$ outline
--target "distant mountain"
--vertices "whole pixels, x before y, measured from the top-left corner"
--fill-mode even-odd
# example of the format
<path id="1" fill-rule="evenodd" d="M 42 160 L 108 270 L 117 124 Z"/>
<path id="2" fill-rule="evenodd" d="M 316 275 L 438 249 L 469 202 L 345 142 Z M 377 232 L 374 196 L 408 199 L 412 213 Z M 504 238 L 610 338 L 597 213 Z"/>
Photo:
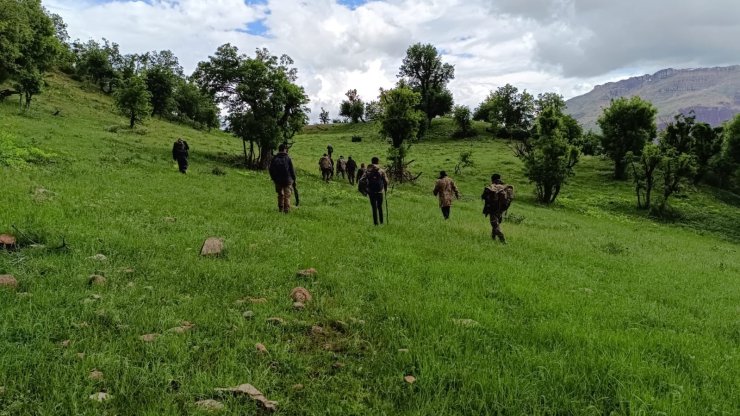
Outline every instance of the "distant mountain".
<path id="1" fill-rule="evenodd" d="M 657 121 L 660 128 L 673 120 L 673 116 L 681 112 L 687 114 L 691 109 L 696 113 L 697 121 L 703 121 L 716 126 L 740 113 L 740 65 L 725 67 L 686 69 L 664 69 L 652 75 L 645 75 L 597 86 L 590 92 L 567 101 L 567 112 L 577 119 L 585 128 L 598 130 L 597 119 L 613 98 L 638 96 L 653 103 L 658 110 Z"/>

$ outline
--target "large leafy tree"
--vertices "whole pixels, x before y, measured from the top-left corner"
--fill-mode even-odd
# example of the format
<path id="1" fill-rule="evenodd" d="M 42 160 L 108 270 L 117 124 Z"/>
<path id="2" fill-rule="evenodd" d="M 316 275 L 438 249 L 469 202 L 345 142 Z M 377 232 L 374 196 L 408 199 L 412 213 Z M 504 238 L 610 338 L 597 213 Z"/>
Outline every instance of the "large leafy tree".
<path id="1" fill-rule="evenodd" d="M 54 62 L 61 48 L 61 44 L 57 38 L 54 23 L 49 15 L 42 6 L 40 0 L 0 0 L 0 81 L 13 80 L 16 87 L 25 97 L 25 108 L 30 107 L 32 97 L 40 92 L 42 75 Z"/>
<path id="2" fill-rule="evenodd" d="M 391 146 L 389 153 L 391 164 L 390 174 L 397 179 L 404 180 L 405 161 L 408 150 L 408 142 L 417 137 L 417 133 L 425 118 L 424 113 L 417 109 L 421 98 L 420 94 L 402 82 L 396 88 L 388 90 L 381 90 L 380 97 L 380 113 L 378 118 L 380 122 L 380 134 L 390 142 Z"/>
<path id="3" fill-rule="evenodd" d="M 114 94 L 114 99 L 117 106 L 120 111 L 129 121 L 129 127 L 133 129 L 136 123 L 143 121 L 150 113 L 150 103 L 151 95 L 147 89 L 145 81 L 139 76 L 135 75 L 122 82 L 121 86 Z"/>
<path id="4" fill-rule="evenodd" d="M 356 89 L 352 89 L 347 91 L 346 95 L 347 99 L 341 102 L 340 107 L 339 115 L 350 119 L 352 123 L 357 123 L 360 121 L 364 121 L 365 106 Z"/>
<path id="5" fill-rule="evenodd" d="M 697 175 L 694 182 L 697 183 L 705 178 L 711 167 L 711 160 L 721 153 L 722 147 L 722 127 L 715 128 L 704 122 L 699 122 L 694 125 L 691 132 L 693 139 L 693 147 L 691 151 L 695 156 L 697 161 Z"/>
<path id="6" fill-rule="evenodd" d="M 443 63 L 440 55 L 434 45 L 417 43 L 409 47 L 399 71 L 398 76 L 405 84 L 420 95 L 420 100 L 417 108 L 426 115 L 427 125 L 430 125 L 432 119 L 437 116 L 446 114 L 451 111 L 453 104 L 452 93 L 447 89 L 447 85 L 454 77 L 454 65 Z"/>
<path id="7" fill-rule="evenodd" d="M 631 152 L 635 155 L 639 156 L 645 144 L 656 136 L 657 130 L 655 120 L 657 111 L 652 104 L 639 97 L 635 96 L 629 99 L 623 97 L 613 100 L 609 107 L 605 108 L 602 115 L 598 118 L 598 123 L 602 131 L 602 151 L 614 162 L 614 179 L 626 179 L 627 153 Z"/>
<path id="8" fill-rule="evenodd" d="M 524 163 L 524 170 L 526 175 L 535 185 L 537 199 L 542 203 L 549 204 L 555 201 L 567 179 L 574 174 L 573 169 L 579 159 L 579 152 L 577 147 L 569 143 L 567 136 L 568 131 L 563 121 L 563 115 L 556 106 L 550 106 L 543 109 L 536 119 L 535 133 L 533 137 L 517 145 L 514 152 Z"/>
<path id="9" fill-rule="evenodd" d="M 307 123 L 307 114 L 309 110 L 306 106 L 309 100 L 303 88 L 296 84 L 297 70 L 291 67 L 293 61 L 286 55 L 279 57 L 271 55 L 267 49 L 258 49 L 253 57 L 240 54 L 237 48 L 227 43 L 219 47 L 214 55 L 207 61 L 199 63 L 193 77 L 200 87 L 225 106 L 229 114 L 227 118 L 230 131 L 244 141 L 245 161 L 250 166 L 266 169 L 278 144 L 289 139 Z M 245 146 L 249 141 L 249 153 Z"/>
<path id="10" fill-rule="evenodd" d="M 219 109 L 213 101 L 212 97 L 200 90 L 196 84 L 184 80 L 180 80 L 175 88 L 174 97 L 174 101 L 179 121 L 191 123 L 196 127 L 209 129 L 219 127 Z"/>
<path id="11" fill-rule="evenodd" d="M 475 132 L 472 125 L 472 117 L 470 109 L 466 106 L 459 105 L 454 107 L 453 114 L 453 120 L 456 126 L 456 130 L 453 134 L 454 137 L 460 138 L 471 137 L 475 135 Z"/>
<path id="12" fill-rule="evenodd" d="M 473 119 L 490 122 L 495 133 L 505 137 L 520 138 L 526 138 L 535 116 L 535 98 L 525 90 L 520 93 L 518 89 L 512 85 L 508 84 L 490 93 L 474 112 Z M 558 113 L 562 114 L 561 109 L 555 108 Z"/>

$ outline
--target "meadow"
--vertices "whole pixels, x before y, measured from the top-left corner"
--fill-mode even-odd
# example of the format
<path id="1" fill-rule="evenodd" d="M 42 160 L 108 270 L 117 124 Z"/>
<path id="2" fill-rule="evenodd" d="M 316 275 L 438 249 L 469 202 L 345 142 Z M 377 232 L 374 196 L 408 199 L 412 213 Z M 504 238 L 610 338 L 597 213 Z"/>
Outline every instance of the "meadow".
<path id="1" fill-rule="evenodd" d="M 609 161 L 585 156 L 554 206 L 538 205 L 508 142 L 490 137 L 481 123 L 473 139 L 453 140 L 450 120 L 435 120 L 428 138 L 410 147 L 411 169 L 422 174 L 415 184 L 395 184 L 388 195 L 389 221 L 385 226 L 373 227 L 368 201 L 345 181 L 321 182 L 317 162 L 329 142 L 339 154 L 367 163 L 372 155 L 385 159 L 387 148 L 372 124 L 309 126 L 296 139 L 290 153 L 297 168 L 301 205 L 288 215 L 277 212 L 275 192 L 267 174 L 238 167 L 242 143 L 223 132 L 202 132 L 154 118 L 132 131 L 114 111 L 111 99 L 55 73 L 29 113 L 19 114 L 16 101 L 0 102 L 0 232 L 17 235 L 21 249 L 0 252 L 0 274 L 11 274 L 20 282 L 16 290 L 0 288 L 0 415 L 173 415 L 206 412 L 195 403 L 211 399 L 224 404 L 219 414 L 247 415 L 264 413 L 253 400 L 213 390 L 249 383 L 277 403 L 277 415 L 738 415 L 740 407 L 740 197 L 708 188 L 691 188 L 674 200 L 671 220 L 651 218 L 636 210 L 631 183 L 611 181 Z M 479 195 L 494 171 L 516 187 L 517 197 L 503 226 L 509 245 L 492 242 Z M 431 191 L 438 171 L 444 169 L 456 180 L 463 197 L 454 204 L 450 221 L 444 221 Z M 176 137 L 184 137 L 192 148 L 188 175 L 179 174 L 169 152 Z M 220 258 L 199 257 L 200 244 L 210 236 L 223 238 L 226 249 Z M 295 310 L 289 294 L 294 287 L 305 287 L 314 297 L 303 310 Z M 453 174 L 460 152 L 472 150 L 475 166 Z M 298 277 L 298 270 L 316 268 L 316 276 Z M 102 391 L 110 396 L 102 403 L 89 397 Z M 104 284 L 90 284 L 90 275 L 105 276 Z M 160 335 L 150 342 L 141 339 L 147 333 Z"/>

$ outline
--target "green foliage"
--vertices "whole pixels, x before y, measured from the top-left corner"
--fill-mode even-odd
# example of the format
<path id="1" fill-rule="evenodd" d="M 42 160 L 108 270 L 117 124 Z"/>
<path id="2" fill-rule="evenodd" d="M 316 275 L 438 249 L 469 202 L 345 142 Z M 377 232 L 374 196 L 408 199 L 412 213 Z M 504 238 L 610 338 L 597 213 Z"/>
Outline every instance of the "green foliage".
<path id="1" fill-rule="evenodd" d="M 389 157 L 391 161 L 391 174 L 398 179 L 403 179 L 405 167 L 405 159 L 408 149 L 407 143 L 417 137 L 419 127 L 423 124 L 424 114 L 417 109 L 422 96 L 408 87 L 402 85 L 393 89 L 387 90 L 381 90 L 380 97 L 381 114 L 380 119 L 380 135 L 390 142 Z"/>
<path id="2" fill-rule="evenodd" d="M 713 128 L 707 123 L 700 122 L 695 124 L 690 132 L 693 139 L 693 146 L 690 152 L 696 156 L 698 168 L 694 182 L 697 183 L 705 178 L 711 169 L 711 162 L 713 158 L 721 153 L 722 147 L 722 128 Z"/>
<path id="3" fill-rule="evenodd" d="M 446 114 L 452 109 L 453 101 L 452 94 L 446 87 L 450 80 L 454 79 L 454 66 L 442 62 L 441 57 L 436 48 L 431 44 L 416 43 L 408 48 L 399 71 L 398 78 L 404 83 L 420 94 L 418 107 L 426 116 L 428 125 L 434 117 Z"/>
<path id="4" fill-rule="evenodd" d="M 368 121 L 372 121 L 377 120 L 381 113 L 381 110 L 379 101 L 369 101 L 369 102 L 365 103 L 365 119 Z"/>
<path id="5" fill-rule="evenodd" d="M 573 167 L 577 164 L 579 157 L 579 152 L 577 148 L 569 143 L 566 137 L 568 130 L 563 121 L 563 115 L 554 105 L 546 108 L 538 116 L 536 120 L 536 133 L 534 137 L 516 146 L 515 153 L 524 163 L 524 172 L 528 179 L 535 184 L 537 200 L 548 205 L 555 201 L 561 190 L 562 185 L 566 183 L 568 178 L 574 174 Z"/>
<path id="6" fill-rule="evenodd" d="M 614 179 L 626 179 L 627 153 L 631 152 L 635 155 L 639 155 L 646 143 L 654 138 L 657 130 L 655 122 L 655 118 L 657 111 L 652 104 L 637 97 L 628 98 L 622 97 L 612 101 L 610 106 L 604 109 L 603 114 L 598 118 L 598 123 L 602 131 L 602 150 L 614 163 Z"/>
<path id="7" fill-rule="evenodd" d="M 100 92 L 110 93 L 114 91 L 116 85 L 120 80 L 123 74 L 118 72 L 116 66 L 123 70 L 124 60 L 119 51 L 119 46 L 115 43 L 111 43 L 104 39 L 102 44 L 95 41 L 91 40 L 84 44 L 77 41 L 73 43 L 72 49 L 76 57 L 76 61 L 77 75 L 83 79 L 87 80 L 98 86 Z M 129 61 L 130 66 L 128 68 L 130 72 L 122 78 L 126 78 L 133 75 L 134 70 L 133 66 L 134 62 Z"/>
<path id="8" fill-rule="evenodd" d="M 474 120 L 486 121 L 491 123 L 491 132 L 501 137 L 522 140 L 527 139 L 535 114 L 535 98 L 525 90 L 520 93 L 516 87 L 507 84 L 490 93 L 474 112 L 473 116 Z M 544 100 L 541 104 L 545 104 Z"/>
<path id="9" fill-rule="evenodd" d="M 178 79 L 175 74 L 165 67 L 161 66 L 155 66 L 146 70 L 144 76 L 147 89 L 151 96 L 151 111 L 152 115 L 157 115 L 161 117 L 170 117 L 175 109 L 176 102 L 174 96 Z"/>
<path id="10" fill-rule="evenodd" d="M 541 114 L 546 108 L 550 107 L 554 107 L 556 111 L 564 114 L 566 108 L 566 104 L 564 99 L 562 95 L 555 93 L 549 92 L 539 94 L 534 102 L 535 106 L 535 110 L 536 114 Z"/>
<path id="11" fill-rule="evenodd" d="M 51 163 L 56 155 L 31 146 L 27 147 L 17 145 L 16 140 L 12 135 L 4 131 L 0 131 L 0 166 L 5 166 L 13 168 L 24 168 L 31 164 L 38 165 Z"/>
<path id="12" fill-rule="evenodd" d="M 459 157 L 458 162 L 455 167 L 455 174 L 461 174 L 462 170 L 469 167 L 472 168 L 476 166 L 476 165 L 472 158 L 473 154 L 472 150 L 467 150 L 460 153 Z"/>
<path id="13" fill-rule="evenodd" d="M 657 212 L 664 215 L 670 197 L 681 190 L 683 184 L 688 180 L 692 179 L 696 174 L 697 169 L 695 157 L 689 154 L 680 152 L 675 148 L 669 146 L 661 149 L 663 156 L 661 160 L 660 167 L 663 180 L 663 198 Z"/>
<path id="14" fill-rule="evenodd" d="M 591 156 L 598 155 L 602 154 L 601 143 L 602 139 L 601 135 L 590 130 L 582 135 L 580 142 L 576 144 L 580 149 L 582 154 Z"/>
<path id="15" fill-rule="evenodd" d="M 204 128 L 209 130 L 220 126 L 219 113 L 219 109 L 208 94 L 202 92 L 195 83 L 187 81 L 179 80 L 174 93 L 175 112 L 177 113 L 175 120 L 182 122 L 188 123 L 197 128 Z"/>
<path id="16" fill-rule="evenodd" d="M 134 76 L 124 81 L 121 87 L 115 92 L 114 97 L 116 105 L 120 112 L 128 119 L 130 128 L 133 129 L 136 123 L 142 122 L 150 113 L 150 106 L 151 94 L 147 89 L 145 81 L 140 76 Z"/>
<path id="17" fill-rule="evenodd" d="M 650 209 L 652 191 L 654 187 L 656 178 L 656 171 L 661 165 L 664 157 L 660 147 L 651 143 L 646 143 L 639 156 L 635 156 L 631 151 L 627 153 L 626 158 L 631 164 L 633 171 L 633 178 L 634 182 L 638 208 Z"/>
<path id="18" fill-rule="evenodd" d="M 357 123 L 364 120 L 365 105 L 359 96 L 356 89 L 351 89 L 345 94 L 348 99 L 341 102 L 339 115 L 346 118 L 350 119 L 352 123 Z M 327 118 L 328 120 L 328 113 Z"/>
<path id="19" fill-rule="evenodd" d="M 303 88 L 295 83 L 297 79 L 297 70 L 291 67 L 293 60 L 286 55 L 279 57 L 271 55 L 267 49 L 258 49 L 254 57 L 240 55 L 237 48 L 229 44 L 218 47 L 215 55 L 210 57 L 209 61 L 201 62 L 193 76 L 203 91 L 207 91 L 219 102 L 226 106 L 229 114 L 227 118 L 230 131 L 245 142 L 250 142 L 249 154 L 245 151 L 245 163 L 250 166 L 266 169 L 278 144 L 291 138 L 307 124 L 307 114 L 309 110 L 306 106 L 309 100 Z M 255 158 L 254 144 L 259 148 L 259 155 Z"/>
<path id="20" fill-rule="evenodd" d="M 470 109 L 466 106 L 455 106 L 453 112 L 453 119 L 456 126 L 456 130 L 453 134 L 453 137 L 460 138 L 465 138 L 475 136 L 476 134 L 472 126 L 472 118 Z"/>

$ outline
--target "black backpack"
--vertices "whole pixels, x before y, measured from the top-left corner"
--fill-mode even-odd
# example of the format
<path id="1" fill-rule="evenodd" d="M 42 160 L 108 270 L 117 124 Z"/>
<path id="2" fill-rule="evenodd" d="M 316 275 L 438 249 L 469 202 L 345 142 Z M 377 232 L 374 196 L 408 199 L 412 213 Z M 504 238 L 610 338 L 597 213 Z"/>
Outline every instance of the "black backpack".
<path id="1" fill-rule="evenodd" d="M 285 156 L 278 155 L 272 159 L 269 169 L 270 175 L 273 181 L 278 184 L 285 184 L 289 183 L 292 178 L 290 173 L 289 158 Z"/>
<path id="2" fill-rule="evenodd" d="M 382 192 L 385 186 L 384 180 L 382 175 L 379 170 L 374 170 L 366 172 L 367 184 L 367 193 L 378 193 Z"/>

